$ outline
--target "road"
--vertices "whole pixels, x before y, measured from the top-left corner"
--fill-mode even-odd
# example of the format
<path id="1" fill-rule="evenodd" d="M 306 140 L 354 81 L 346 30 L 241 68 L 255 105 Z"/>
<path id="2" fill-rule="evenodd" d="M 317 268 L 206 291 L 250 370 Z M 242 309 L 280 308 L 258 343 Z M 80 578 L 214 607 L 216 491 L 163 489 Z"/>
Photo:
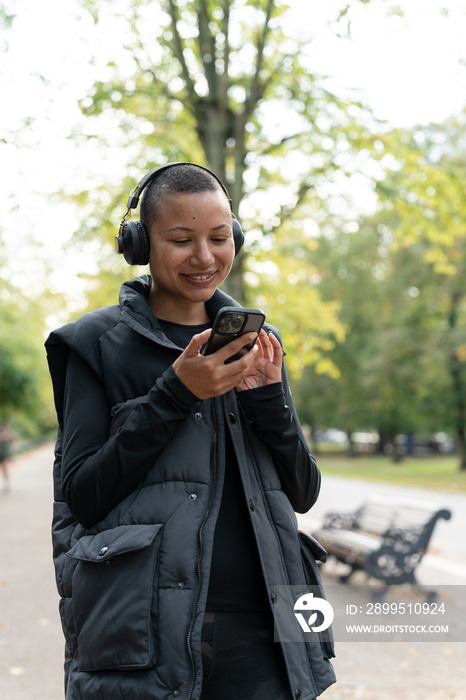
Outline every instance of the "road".
<path id="1" fill-rule="evenodd" d="M 0 494 L 0 700 L 63 700 L 62 666 L 63 644 L 57 608 L 58 604 L 51 557 L 50 527 L 52 508 L 52 471 L 53 449 L 49 444 L 15 459 L 12 470 L 10 494 Z M 326 700 L 463 700 L 466 696 L 466 643 L 410 642 L 382 643 L 366 642 L 346 643 L 337 644 L 336 666 L 338 683 L 321 696 Z M 438 583 L 441 575 L 446 576 L 449 583 L 466 584 L 466 561 L 464 540 L 466 509 L 466 495 L 408 490 L 412 497 L 428 498 L 452 509 L 455 518 L 446 523 L 440 523 L 434 537 L 433 553 L 421 565 L 421 580 L 426 583 Z M 407 496 L 407 488 L 327 477 L 318 503 L 304 524 L 316 523 L 327 510 L 352 509 L 362 502 L 366 494 L 373 492 Z M 331 574 L 323 574 L 327 587 L 335 582 Z M 454 576 L 447 566 L 456 567 Z"/>

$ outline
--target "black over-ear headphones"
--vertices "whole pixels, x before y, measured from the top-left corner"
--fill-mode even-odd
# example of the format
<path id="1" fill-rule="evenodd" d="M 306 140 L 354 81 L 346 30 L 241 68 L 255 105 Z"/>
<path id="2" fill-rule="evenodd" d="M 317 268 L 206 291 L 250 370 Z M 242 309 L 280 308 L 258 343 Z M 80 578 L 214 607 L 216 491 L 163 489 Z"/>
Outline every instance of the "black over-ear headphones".
<path id="1" fill-rule="evenodd" d="M 174 162 L 157 167 L 144 176 L 130 195 L 127 204 L 127 211 L 120 224 L 119 233 L 115 238 L 115 246 L 118 253 L 123 254 L 126 261 L 131 265 L 145 265 L 149 263 L 150 241 L 149 233 L 141 221 L 128 221 L 132 209 L 137 207 L 141 194 L 148 184 L 158 177 L 169 168 L 179 165 L 193 165 L 211 174 L 217 181 L 226 195 L 232 208 L 232 203 L 226 188 L 220 179 L 210 170 L 202 166 L 191 163 Z M 238 220 L 233 216 L 232 220 L 235 255 L 239 253 L 244 241 L 244 235 Z"/>

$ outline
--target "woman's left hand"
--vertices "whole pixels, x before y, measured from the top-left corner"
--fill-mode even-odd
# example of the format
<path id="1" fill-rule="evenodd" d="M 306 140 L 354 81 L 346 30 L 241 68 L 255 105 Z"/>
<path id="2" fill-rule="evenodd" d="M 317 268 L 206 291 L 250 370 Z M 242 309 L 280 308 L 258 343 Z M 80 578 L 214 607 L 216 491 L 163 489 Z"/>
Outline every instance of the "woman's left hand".
<path id="1" fill-rule="evenodd" d="M 281 346 L 278 340 L 271 331 L 269 335 L 263 330 L 261 330 L 256 343 L 258 347 L 256 358 L 251 367 L 251 373 L 238 383 L 236 387 L 237 392 L 256 388 L 270 384 L 281 382 L 281 373 L 283 353 Z"/>

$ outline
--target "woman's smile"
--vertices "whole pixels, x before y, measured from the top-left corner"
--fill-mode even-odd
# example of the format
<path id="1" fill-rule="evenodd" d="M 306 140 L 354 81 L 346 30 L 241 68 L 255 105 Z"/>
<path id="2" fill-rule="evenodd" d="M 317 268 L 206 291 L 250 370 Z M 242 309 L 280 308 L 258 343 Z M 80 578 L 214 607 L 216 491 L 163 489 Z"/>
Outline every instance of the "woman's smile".
<path id="1" fill-rule="evenodd" d="M 191 282 L 196 283 L 210 282 L 217 273 L 217 271 L 213 271 L 208 273 L 181 273 L 181 276 L 185 278 Z"/>

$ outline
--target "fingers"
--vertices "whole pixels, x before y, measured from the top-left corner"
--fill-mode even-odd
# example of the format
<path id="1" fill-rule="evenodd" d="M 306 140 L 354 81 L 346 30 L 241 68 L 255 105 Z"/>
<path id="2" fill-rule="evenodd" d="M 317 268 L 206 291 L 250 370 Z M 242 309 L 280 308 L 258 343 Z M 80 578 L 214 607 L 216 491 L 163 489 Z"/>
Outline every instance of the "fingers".
<path id="1" fill-rule="evenodd" d="M 257 333 L 253 332 L 239 337 L 229 343 L 215 353 L 222 362 L 233 356 L 244 347 L 257 339 Z"/>
<path id="2" fill-rule="evenodd" d="M 281 366 L 283 355 L 283 351 L 279 341 L 271 331 L 268 335 L 264 330 L 261 330 L 259 337 L 259 342 L 262 352 L 263 357 L 267 360 L 271 362 L 276 366 Z"/>
<path id="3" fill-rule="evenodd" d="M 256 333 L 249 334 L 233 341 L 223 348 L 207 356 L 201 355 L 199 351 L 209 337 L 211 329 L 194 336 L 184 351 L 173 363 L 173 367 L 178 377 L 192 393 L 200 399 L 223 395 L 250 373 L 251 367 L 257 354 L 257 347 L 253 349 L 238 360 L 225 364 L 225 360 L 257 337 Z"/>
<path id="4" fill-rule="evenodd" d="M 207 341 L 211 334 L 212 330 L 213 329 L 209 328 L 202 332 L 193 336 L 190 342 L 184 351 L 187 356 L 194 356 L 199 354 L 202 347 Z"/>
<path id="5" fill-rule="evenodd" d="M 268 339 L 273 347 L 273 363 L 276 367 L 281 366 L 283 358 L 283 350 L 279 341 L 273 333 L 269 333 Z"/>
<path id="6" fill-rule="evenodd" d="M 283 352 L 279 341 L 271 332 L 268 336 L 262 329 L 259 336 L 253 332 L 235 339 L 222 348 L 211 354 L 206 356 L 200 354 L 201 348 L 207 341 L 211 333 L 211 328 L 199 334 L 196 334 L 181 355 L 174 363 L 173 367 L 178 377 L 192 393 L 201 399 L 222 395 L 234 387 L 243 386 L 244 381 L 255 382 L 254 386 L 266 383 L 274 383 L 280 381 Z M 257 341 L 251 350 L 244 353 L 240 359 L 226 362 L 249 344 L 257 339 Z M 254 388 L 248 385 L 242 388 Z"/>
<path id="7" fill-rule="evenodd" d="M 267 360 L 272 361 L 273 357 L 273 349 L 270 342 L 266 332 L 262 329 L 259 335 L 258 343 L 260 347 L 263 358 Z"/>

